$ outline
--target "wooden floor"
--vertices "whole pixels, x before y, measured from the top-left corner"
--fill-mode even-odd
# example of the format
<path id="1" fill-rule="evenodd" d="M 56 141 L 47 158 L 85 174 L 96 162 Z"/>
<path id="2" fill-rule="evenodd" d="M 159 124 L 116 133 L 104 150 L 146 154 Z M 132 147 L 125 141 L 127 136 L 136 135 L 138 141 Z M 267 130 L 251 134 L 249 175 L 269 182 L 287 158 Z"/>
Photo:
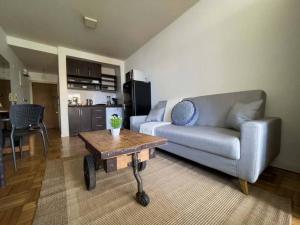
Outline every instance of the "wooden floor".
<path id="1" fill-rule="evenodd" d="M 17 163 L 18 171 L 14 173 L 12 161 L 10 154 L 4 157 L 7 182 L 7 186 L 4 188 L 0 188 L 0 224 L 7 225 L 19 225 L 32 224 L 33 219 L 35 212 L 45 170 L 46 160 L 50 160 L 62 157 L 67 157 L 86 154 L 85 148 L 83 143 L 78 137 L 60 138 L 59 132 L 55 130 L 50 130 L 49 134 L 50 138 L 50 145 L 48 154 L 46 159 L 42 156 L 41 142 L 38 136 L 34 136 L 30 138 L 30 142 L 31 152 L 25 156 L 21 161 L 18 157 Z M 273 193 L 290 198 L 292 202 L 293 216 L 292 225 L 300 225 L 300 174 L 295 173 L 276 168 L 270 167 L 263 173 L 258 181 L 255 185 Z"/>

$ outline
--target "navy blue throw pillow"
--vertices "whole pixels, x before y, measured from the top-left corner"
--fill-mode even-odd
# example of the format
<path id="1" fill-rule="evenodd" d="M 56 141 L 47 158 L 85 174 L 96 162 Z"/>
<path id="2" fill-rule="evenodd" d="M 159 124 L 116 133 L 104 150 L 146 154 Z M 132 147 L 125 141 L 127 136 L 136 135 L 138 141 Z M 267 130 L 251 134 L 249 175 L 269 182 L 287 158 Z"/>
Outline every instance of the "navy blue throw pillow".
<path id="1" fill-rule="evenodd" d="M 176 104 L 172 110 L 171 114 L 172 124 L 176 125 L 185 126 L 190 126 L 194 125 L 198 118 L 198 111 L 196 107 L 192 101 L 186 100 L 184 100 Z"/>

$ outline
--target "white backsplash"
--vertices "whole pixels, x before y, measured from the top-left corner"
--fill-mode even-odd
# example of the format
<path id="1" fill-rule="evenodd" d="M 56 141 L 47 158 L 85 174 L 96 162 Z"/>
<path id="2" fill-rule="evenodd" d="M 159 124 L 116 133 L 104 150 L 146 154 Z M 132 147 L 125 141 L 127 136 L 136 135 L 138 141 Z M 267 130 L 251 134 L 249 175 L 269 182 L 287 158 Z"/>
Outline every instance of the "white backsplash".
<path id="1" fill-rule="evenodd" d="M 106 104 L 107 100 L 107 96 L 111 96 L 111 98 L 115 98 L 116 96 L 116 94 L 112 93 L 98 92 L 94 91 L 90 91 L 82 90 L 84 91 L 78 90 L 70 90 L 69 88 L 68 93 L 68 99 L 72 99 L 72 97 L 77 97 L 79 98 L 79 102 L 83 104 L 86 104 L 86 99 L 91 99 L 93 100 L 93 104 Z"/>

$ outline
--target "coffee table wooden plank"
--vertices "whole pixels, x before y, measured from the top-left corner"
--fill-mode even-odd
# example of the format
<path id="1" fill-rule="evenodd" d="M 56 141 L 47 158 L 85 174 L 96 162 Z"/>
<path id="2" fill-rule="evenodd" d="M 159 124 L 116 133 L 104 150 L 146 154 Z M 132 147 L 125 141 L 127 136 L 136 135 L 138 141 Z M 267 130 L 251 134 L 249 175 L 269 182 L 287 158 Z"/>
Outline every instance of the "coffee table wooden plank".
<path id="1" fill-rule="evenodd" d="M 120 135 L 115 137 L 111 135 L 110 131 L 106 130 L 87 132 L 80 132 L 79 137 L 86 143 L 86 147 L 93 153 L 99 153 L 102 159 L 106 159 L 118 156 L 118 155 L 129 154 L 140 151 L 144 149 L 154 148 L 167 143 L 167 139 L 162 138 L 154 136 L 147 135 L 131 131 L 125 129 L 121 131 Z"/>
<path id="2" fill-rule="evenodd" d="M 104 162 L 104 170 L 107 172 L 112 172 L 121 169 L 126 168 L 130 166 L 132 166 L 132 156 L 131 154 L 127 155 L 125 154 L 119 156 L 107 159 Z M 144 162 L 151 159 L 155 157 L 155 149 L 145 149 L 138 153 L 138 159 L 139 163 Z"/>
<path id="3" fill-rule="evenodd" d="M 121 169 L 126 168 L 132 164 L 132 156 L 130 155 L 122 155 L 115 158 L 116 160 L 117 166 L 117 170 Z M 149 149 L 145 149 L 138 153 L 138 158 L 139 162 L 143 162 L 144 161 L 149 160 Z"/>

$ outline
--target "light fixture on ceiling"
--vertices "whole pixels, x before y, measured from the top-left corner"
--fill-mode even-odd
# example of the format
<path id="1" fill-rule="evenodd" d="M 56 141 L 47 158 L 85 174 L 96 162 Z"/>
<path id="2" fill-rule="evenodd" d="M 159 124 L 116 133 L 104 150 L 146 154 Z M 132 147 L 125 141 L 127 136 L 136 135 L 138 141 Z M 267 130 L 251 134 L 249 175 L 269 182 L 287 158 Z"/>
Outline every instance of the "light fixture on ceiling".
<path id="1" fill-rule="evenodd" d="M 86 16 L 84 16 L 83 19 L 85 26 L 92 29 L 96 29 L 98 22 L 98 20 L 96 19 L 91 18 Z"/>

